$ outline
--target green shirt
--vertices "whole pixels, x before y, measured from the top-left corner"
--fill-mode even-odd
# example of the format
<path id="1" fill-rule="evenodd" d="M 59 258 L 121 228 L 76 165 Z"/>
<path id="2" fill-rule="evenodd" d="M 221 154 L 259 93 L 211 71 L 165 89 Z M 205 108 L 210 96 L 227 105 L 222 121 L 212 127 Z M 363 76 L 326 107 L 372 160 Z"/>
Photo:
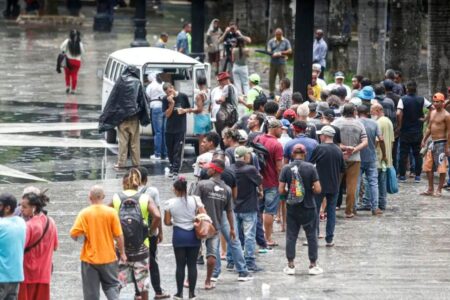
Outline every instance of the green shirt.
<path id="1" fill-rule="evenodd" d="M 256 98 L 263 89 L 259 86 L 255 86 L 249 90 L 247 94 L 246 104 L 253 104 Z M 247 113 L 252 113 L 253 111 L 253 109 L 248 109 L 247 107 L 246 112 Z"/>
<path id="2" fill-rule="evenodd" d="M 190 33 L 186 33 L 187 41 L 188 41 L 188 45 L 189 53 L 192 53 L 192 35 Z"/>

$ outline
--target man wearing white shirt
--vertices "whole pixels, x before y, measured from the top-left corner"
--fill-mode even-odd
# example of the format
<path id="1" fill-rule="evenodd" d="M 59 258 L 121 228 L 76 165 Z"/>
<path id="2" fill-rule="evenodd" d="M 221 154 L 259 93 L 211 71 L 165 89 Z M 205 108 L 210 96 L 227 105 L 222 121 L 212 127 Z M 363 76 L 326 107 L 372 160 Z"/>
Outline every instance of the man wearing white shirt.
<path id="1" fill-rule="evenodd" d="M 339 87 L 343 87 L 346 89 L 347 93 L 347 94 L 346 98 L 350 99 L 351 95 L 351 91 L 350 87 L 344 84 L 344 81 L 345 77 L 343 72 L 338 71 L 338 72 L 335 73 L 335 82 L 333 83 L 331 83 L 326 86 L 326 89 L 330 90 L 330 91 Z"/>
<path id="2" fill-rule="evenodd" d="M 315 39 L 313 45 L 313 62 L 317 63 L 321 65 L 321 72 L 319 75 L 321 79 L 323 79 L 324 71 L 326 67 L 326 57 L 328 49 L 327 44 L 324 40 L 323 37 L 323 30 L 321 29 L 317 29 L 315 33 Z"/>
<path id="3" fill-rule="evenodd" d="M 166 118 L 162 110 L 162 100 L 166 95 L 163 89 L 163 82 L 158 74 L 151 73 L 147 75 L 150 83 L 146 89 L 146 94 L 150 102 L 150 104 L 152 128 L 154 136 L 154 154 L 150 156 L 150 159 L 160 160 L 161 159 L 165 159 L 167 155 L 167 152 L 165 140 L 165 126 Z"/>

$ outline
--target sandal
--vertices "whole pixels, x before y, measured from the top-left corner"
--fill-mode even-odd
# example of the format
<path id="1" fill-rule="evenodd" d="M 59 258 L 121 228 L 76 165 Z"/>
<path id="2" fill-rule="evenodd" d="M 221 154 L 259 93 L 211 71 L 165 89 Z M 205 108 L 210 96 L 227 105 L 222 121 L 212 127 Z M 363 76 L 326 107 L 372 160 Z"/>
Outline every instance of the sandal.
<path id="1" fill-rule="evenodd" d="M 272 247 L 278 246 L 278 243 L 274 241 L 270 242 L 267 242 L 267 246 Z"/>
<path id="2" fill-rule="evenodd" d="M 442 196 L 442 192 L 440 191 L 436 191 L 434 194 L 435 197 L 441 197 Z"/>
<path id="3" fill-rule="evenodd" d="M 432 191 L 427 190 L 425 191 L 420 193 L 420 195 L 425 196 L 434 196 L 434 192 Z"/>
<path id="4" fill-rule="evenodd" d="M 215 284 L 211 283 L 212 284 L 206 285 L 206 283 L 204 289 L 207 290 L 211 290 L 215 288 Z"/>

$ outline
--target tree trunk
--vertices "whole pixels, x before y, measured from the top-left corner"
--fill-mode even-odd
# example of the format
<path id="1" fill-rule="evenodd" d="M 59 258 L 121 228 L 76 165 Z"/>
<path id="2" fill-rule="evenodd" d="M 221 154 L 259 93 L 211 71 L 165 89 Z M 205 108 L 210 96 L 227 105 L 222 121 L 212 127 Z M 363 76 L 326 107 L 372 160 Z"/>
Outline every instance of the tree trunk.
<path id="1" fill-rule="evenodd" d="M 243 33 L 251 37 L 253 43 L 265 43 L 267 34 L 267 19 L 265 16 L 267 8 L 267 1 L 248 0 L 246 1 L 234 0 L 233 9 L 233 18 L 238 24 Z"/>
<path id="2" fill-rule="evenodd" d="M 315 29 L 321 29 L 324 31 L 325 35 L 328 35 L 328 26 L 329 12 L 330 0 L 323 0 L 321 1 L 316 1 L 315 3 L 314 18 L 315 25 Z"/>
<path id="3" fill-rule="evenodd" d="M 431 95 L 437 92 L 446 92 L 446 88 L 450 86 L 450 72 L 449 68 L 450 52 L 450 7 L 447 1 L 437 0 L 429 0 L 428 13 L 429 24 L 428 29 L 428 68 L 429 94 Z"/>
<path id="4" fill-rule="evenodd" d="M 374 82 L 384 79 L 385 65 L 386 25 L 387 11 L 387 4 L 385 0 L 364 0 L 359 3 L 358 12 L 358 60 L 357 73 L 369 78 Z"/>
<path id="5" fill-rule="evenodd" d="M 412 79 L 416 80 L 419 76 L 420 60 L 419 60 L 421 44 L 420 38 L 421 34 L 421 16 L 418 5 L 416 0 L 392 0 L 390 8 L 391 29 L 389 36 L 389 62 L 386 67 L 401 71 L 404 80 Z"/>
<path id="6" fill-rule="evenodd" d="M 45 9 L 45 13 L 48 15 L 58 15 L 58 0 L 46 0 L 45 2 L 46 4 Z"/>
<path id="7" fill-rule="evenodd" d="M 284 36 L 292 41 L 293 33 L 293 13 L 290 5 L 292 1 L 288 0 L 269 0 L 270 4 L 269 13 L 270 14 L 269 21 L 269 25 L 268 34 L 271 39 L 276 28 L 280 28 L 284 31 Z M 258 1 L 258 5 L 259 7 L 262 3 L 266 1 Z"/>
<path id="8" fill-rule="evenodd" d="M 325 31 L 325 35 L 328 36 L 328 47 L 329 45 L 328 62 L 330 63 L 328 68 L 331 73 L 338 71 L 346 72 L 350 69 L 349 64 L 349 58 L 348 49 L 351 38 L 351 27 L 352 11 L 351 0 L 334 0 L 330 1 L 329 10 L 329 21 L 328 25 L 329 29 L 328 35 Z"/>

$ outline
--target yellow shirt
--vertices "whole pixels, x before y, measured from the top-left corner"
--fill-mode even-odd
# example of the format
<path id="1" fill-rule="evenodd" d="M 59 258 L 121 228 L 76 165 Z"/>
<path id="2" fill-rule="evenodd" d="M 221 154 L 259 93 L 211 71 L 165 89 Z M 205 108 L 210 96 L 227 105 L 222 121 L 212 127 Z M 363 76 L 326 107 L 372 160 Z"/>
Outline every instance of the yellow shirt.
<path id="1" fill-rule="evenodd" d="M 70 231 L 71 236 L 77 236 L 84 235 L 85 238 L 80 257 L 81 261 L 92 264 L 106 264 L 114 262 L 117 260 L 114 243 L 114 239 L 122 234 L 122 230 L 117 212 L 113 208 L 98 204 L 96 205 L 92 205 L 84 209 L 79 213 L 71 230 Z"/>
<path id="2" fill-rule="evenodd" d="M 388 118 L 384 116 L 377 120 L 377 122 L 380 128 L 383 138 L 385 145 L 386 154 L 387 160 L 387 167 L 392 167 L 393 165 L 392 154 L 393 145 L 395 138 L 394 134 L 393 125 L 389 118 Z M 377 167 L 381 169 L 381 164 L 382 152 L 378 142 L 377 147 Z"/>
<path id="3" fill-rule="evenodd" d="M 321 88 L 319 84 L 315 84 L 317 85 L 311 87 L 313 91 L 313 96 L 315 100 L 316 101 L 320 101 Z"/>

